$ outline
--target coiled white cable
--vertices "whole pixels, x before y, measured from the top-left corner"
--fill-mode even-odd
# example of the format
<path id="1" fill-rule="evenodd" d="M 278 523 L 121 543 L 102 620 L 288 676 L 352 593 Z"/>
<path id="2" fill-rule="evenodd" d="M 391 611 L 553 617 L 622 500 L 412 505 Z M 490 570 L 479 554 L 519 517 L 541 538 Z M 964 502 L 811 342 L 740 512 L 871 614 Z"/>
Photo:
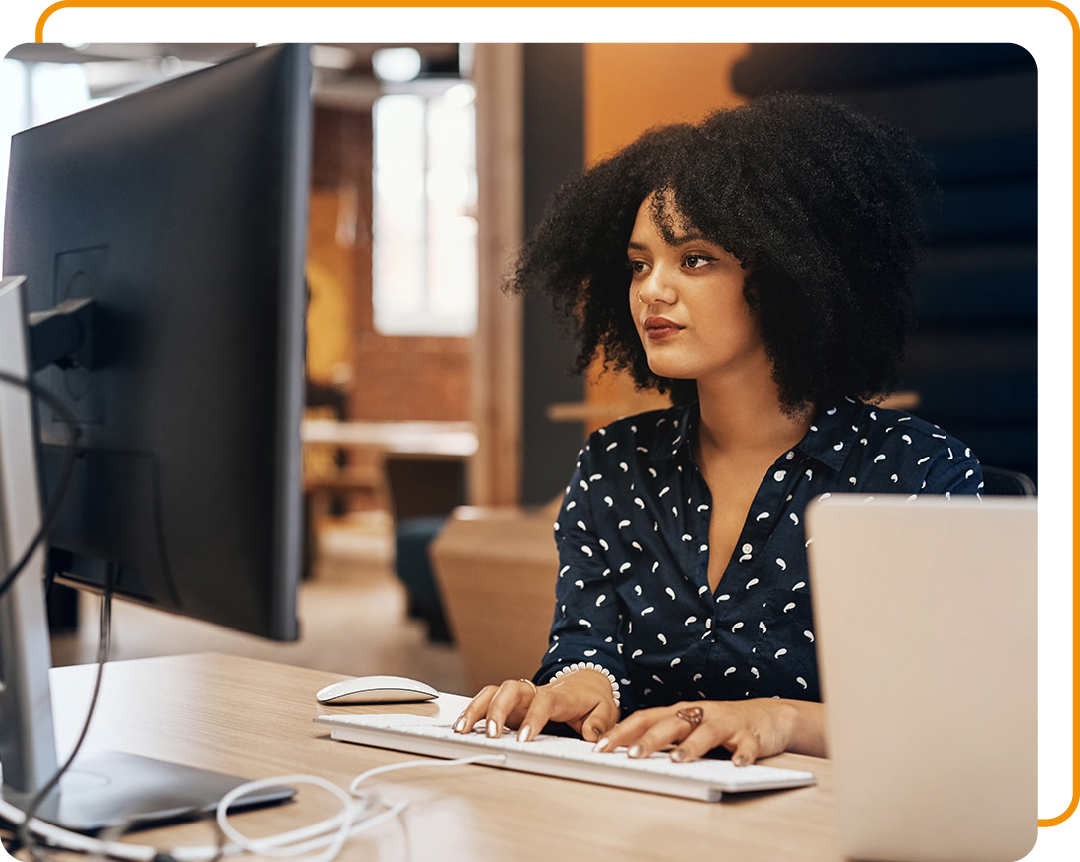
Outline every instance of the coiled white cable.
<path id="1" fill-rule="evenodd" d="M 106 856 L 131 862 L 151 862 L 161 855 L 167 855 L 177 862 L 201 862 L 248 852 L 279 858 L 292 858 L 323 849 L 322 854 L 313 857 L 306 862 L 331 862 L 348 839 L 397 817 L 408 805 L 407 801 L 398 802 L 379 814 L 372 813 L 379 803 L 377 797 L 357 790 L 361 783 L 377 775 L 409 768 L 456 766 L 486 761 L 503 762 L 505 755 L 485 754 L 453 760 L 416 760 L 372 768 L 355 777 L 346 792 L 323 777 L 311 775 L 293 775 L 252 781 L 236 787 L 220 800 L 215 812 L 217 824 L 231 843 L 223 845 L 196 845 L 165 850 L 155 847 L 104 840 L 59 827 L 34 818 L 28 824 L 34 833 L 51 845 L 76 852 Z M 265 787 L 280 784 L 311 784 L 325 789 L 342 803 L 342 809 L 338 814 L 313 824 L 275 835 L 255 839 L 245 836 L 228 821 L 228 808 L 240 797 Z M 0 798 L 0 817 L 16 826 L 23 825 L 25 813 Z"/>
<path id="2" fill-rule="evenodd" d="M 302 855 L 324 846 L 323 854 L 312 858 L 311 862 L 329 862 L 340 850 L 348 836 L 350 828 L 361 815 L 361 808 L 347 792 L 320 776 L 291 775 L 276 779 L 255 780 L 239 786 L 225 794 L 218 804 L 216 811 L 216 822 L 227 838 L 242 849 L 262 855 L 284 858 Z M 279 784 L 295 785 L 304 783 L 321 787 L 336 797 L 342 804 L 342 810 L 333 817 L 305 827 L 265 838 L 253 839 L 244 835 L 228 821 L 228 809 L 239 798 L 249 793 Z"/>

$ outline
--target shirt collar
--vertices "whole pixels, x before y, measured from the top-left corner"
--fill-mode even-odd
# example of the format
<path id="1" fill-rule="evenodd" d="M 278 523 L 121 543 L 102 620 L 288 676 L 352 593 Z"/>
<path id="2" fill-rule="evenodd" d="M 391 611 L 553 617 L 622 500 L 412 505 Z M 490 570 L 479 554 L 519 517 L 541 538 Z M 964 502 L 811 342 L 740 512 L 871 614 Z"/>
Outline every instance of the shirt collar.
<path id="1" fill-rule="evenodd" d="M 858 423 L 863 405 L 849 398 L 843 398 L 835 404 L 818 410 L 805 436 L 794 448 L 798 451 L 823 463 L 835 470 L 839 469 L 845 461 L 858 433 Z M 664 460 L 674 457 L 683 449 L 687 449 L 687 457 L 693 458 L 688 445 L 693 431 L 699 420 L 699 405 L 696 401 L 688 405 L 672 408 L 663 412 L 658 421 L 658 433 L 650 453 L 651 460 Z"/>
<path id="2" fill-rule="evenodd" d="M 669 459 L 676 456 L 681 450 L 685 449 L 688 457 L 692 458 L 689 443 L 693 427 L 697 424 L 699 416 L 698 404 L 695 400 L 692 404 L 668 409 L 662 412 L 657 423 L 657 434 L 650 451 L 650 459 L 656 461 Z"/>
<path id="3" fill-rule="evenodd" d="M 836 403 L 818 410 L 806 434 L 794 449 L 821 462 L 835 470 L 839 470 L 846 460 L 859 432 L 858 425 L 863 405 L 859 402 L 845 397 Z"/>

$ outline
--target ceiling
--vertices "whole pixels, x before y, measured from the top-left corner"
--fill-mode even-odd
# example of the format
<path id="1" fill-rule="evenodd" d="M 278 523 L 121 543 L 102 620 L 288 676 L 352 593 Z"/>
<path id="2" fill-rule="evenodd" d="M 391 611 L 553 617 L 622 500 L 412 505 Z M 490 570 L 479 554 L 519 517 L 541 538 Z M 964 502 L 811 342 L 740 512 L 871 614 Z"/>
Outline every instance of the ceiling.
<path id="1" fill-rule="evenodd" d="M 122 95 L 169 77 L 217 63 L 235 54 L 255 47 L 253 43 L 93 43 L 75 46 L 59 44 L 28 43 L 12 49 L 6 57 L 26 63 L 76 63 L 84 66 L 92 98 Z M 419 78 L 408 85 L 411 90 L 427 87 L 440 87 L 469 73 L 467 55 L 458 43 L 321 43 L 312 48 L 315 67 L 315 98 L 317 103 L 345 109 L 367 109 L 377 96 L 395 90 L 395 86 L 379 82 L 372 69 L 372 55 L 377 49 L 391 47 L 413 47 L 421 54 L 422 68 Z"/>

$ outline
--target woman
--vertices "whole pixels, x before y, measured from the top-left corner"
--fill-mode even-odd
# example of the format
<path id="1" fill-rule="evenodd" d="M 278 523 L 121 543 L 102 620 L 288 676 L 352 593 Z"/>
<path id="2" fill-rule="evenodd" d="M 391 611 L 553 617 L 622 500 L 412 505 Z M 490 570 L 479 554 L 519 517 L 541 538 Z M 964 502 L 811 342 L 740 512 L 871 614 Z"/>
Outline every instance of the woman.
<path id="1" fill-rule="evenodd" d="M 923 247 L 920 205 L 933 186 L 925 163 L 903 134 L 824 99 L 778 95 L 714 114 L 700 124 L 659 128 L 564 186 L 521 253 L 512 288 L 547 292 L 580 330 L 579 371 L 600 352 L 608 366 L 628 369 L 638 384 L 669 392 L 674 406 L 616 422 L 590 436 L 581 454 L 554 530 L 561 560 L 550 646 L 534 678 L 487 687 L 474 698 L 455 726 L 466 733 L 479 721 L 493 737 L 509 727 L 529 741 L 550 721 L 567 723 L 602 752 L 626 746 L 634 758 L 670 747 L 673 760 L 689 761 L 723 746 L 739 766 L 785 750 L 825 755 L 825 731 L 814 645 L 803 513 L 808 502 L 824 493 L 970 494 L 982 487 L 978 462 L 964 445 L 930 423 L 872 403 L 897 385 L 896 372 L 913 314 L 908 281 Z"/>

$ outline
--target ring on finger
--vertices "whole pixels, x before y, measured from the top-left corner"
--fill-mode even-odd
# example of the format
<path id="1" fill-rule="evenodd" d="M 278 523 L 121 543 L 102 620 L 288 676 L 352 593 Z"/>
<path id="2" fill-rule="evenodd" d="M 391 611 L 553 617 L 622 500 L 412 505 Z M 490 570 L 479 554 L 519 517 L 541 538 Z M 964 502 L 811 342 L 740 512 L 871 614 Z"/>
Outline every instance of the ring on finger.
<path id="1" fill-rule="evenodd" d="M 703 717 L 703 708 L 694 706 L 689 708 L 677 710 L 676 717 L 689 723 L 692 730 L 697 728 L 702 723 Z"/>
<path id="2" fill-rule="evenodd" d="M 537 695 L 536 694 L 538 690 L 536 685 L 530 679 L 520 678 L 518 681 L 526 684 L 531 687 L 533 695 Z"/>

